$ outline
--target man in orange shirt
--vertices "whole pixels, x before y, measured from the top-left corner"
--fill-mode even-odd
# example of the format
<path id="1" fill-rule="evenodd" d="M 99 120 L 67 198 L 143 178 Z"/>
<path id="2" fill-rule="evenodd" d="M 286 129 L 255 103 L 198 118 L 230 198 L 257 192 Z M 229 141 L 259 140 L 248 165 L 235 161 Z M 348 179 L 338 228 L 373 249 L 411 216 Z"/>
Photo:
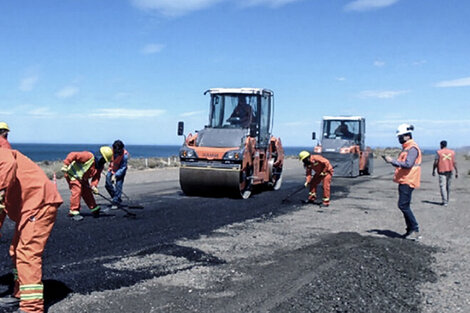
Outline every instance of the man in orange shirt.
<path id="1" fill-rule="evenodd" d="M 16 223 L 15 232 L 9 252 L 16 270 L 15 285 L 13 297 L 20 298 L 20 312 L 44 312 L 43 288 L 42 279 L 42 255 L 56 218 L 57 210 L 63 201 L 55 185 L 45 174 L 38 165 L 16 150 L 0 149 L 0 211 L 4 211 L 8 217 Z M 4 222 L 5 214 L 0 214 L 0 229 Z"/>
<path id="2" fill-rule="evenodd" d="M 435 176 L 436 167 L 438 172 L 440 189 L 442 201 L 442 205 L 446 206 L 448 205 L 452 175 L 452 174 L 455 169 L 455 178 L 458 178 L 458 172 L 457 165 L 455 159 L 455 152 L 452 150 L 447 148 L 447 141 L 443 140 L 440 144 L 441 149 L 437 151 L 435 160 L 433 166 L 432 175 Z"/>
<path id="3" fill-rule="evenodd" d="M 301 151 L 299 154 L 299 158 L 303 163 L 306 170 L 306 178 L 305 187 L 309 187 L 309 194 L 308 198 L 304 203 L 313 203 L 317 196 L 316 190 L 318 185 L 323 181 L 323 195 L 321 207 L 328 207 L 330 203 L 330 187 L 332 176 L 334 171 L 332 166 L 329 161 L 325 158 L 319 155 L 312 155 L 307 151 Z M 312 170 L 315 173 L 312 177 Z"/>
<path id="4" fill-rule="evenodd" d="M 87 151 L 69 153 L 65 160 L 63 162 L 63 166 L 61 169 L 67 181 L 71 192 L 69 216 L 74 220 L 79 221 L 84 218 L 80 214 L 80 200 L 82 196 L 92 213 L 93 217 L 99 217 L 100 210 L 100 206 L 97 205 L 93 194 L 99 194 L 97 187 L 100 179 L 100 175 L 106 162 L 110 162 L 113 154 L 111 147 L 106 146 L 102 146 L 96 155 Z M 89 179 L 91 179 L 91 183 L 89 183 Z"/>
<path id="5" fill-rule="evenodd" d="M 11 146 L 9 142 L 8 141 L 8 134 L 10 130 L 8 124 L 4 122 L 0 122 L 0 148 L 4 148 L 11 149 Z"/>

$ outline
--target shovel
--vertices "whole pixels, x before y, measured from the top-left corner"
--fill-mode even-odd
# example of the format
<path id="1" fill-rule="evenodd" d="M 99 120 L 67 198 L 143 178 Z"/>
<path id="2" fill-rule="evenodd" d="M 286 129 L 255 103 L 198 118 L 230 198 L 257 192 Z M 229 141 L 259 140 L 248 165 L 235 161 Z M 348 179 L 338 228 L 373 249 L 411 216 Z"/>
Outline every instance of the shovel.
<path id="1" fill-rule="evenodd" d="M 117 207 L 127 213 L 126 214 L 125 216 L 127 217 L 127 216 L 135 218 L 136 216 L 136 214 L 128 211 L 129 210 L 125 209 L 123 205 L 117 205 L 119 206 Z M 110 203 L 113 204 L 113 201 L 100 193 L 97 193 L 97 195 L 98 195 Z M 127 204 L 126 206 L 128 207 Z"/>

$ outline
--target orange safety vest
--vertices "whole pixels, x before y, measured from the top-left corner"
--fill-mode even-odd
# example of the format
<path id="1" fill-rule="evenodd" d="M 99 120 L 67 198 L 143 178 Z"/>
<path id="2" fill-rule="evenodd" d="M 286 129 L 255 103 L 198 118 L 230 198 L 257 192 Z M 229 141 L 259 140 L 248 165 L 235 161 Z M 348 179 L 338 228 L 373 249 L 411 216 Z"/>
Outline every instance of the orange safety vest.
<path id="1" fill-rule="evenodd" d="M 404 168 L 398 167 L 395 169 L 394 182 L 401 184 L 406 184 L 413 188 L 419 188 L 420 184 L 421 168 L 422 154 L 417 144 L 411 139 L 403 144 L 403 148 L 397 160 L 398 161 L 403 162 L 406 160 L 408 153 L 411 148 L 416 148 L 418 152 L 418 155 L 412 168 Z"/>
<path id="2" fill-rule="evenodd" d="M 124 156 L 124 155 L 128 155 L 128 154 L 127 150 L 124 149 L 123 153 L 115 158 L 114 155 L 114 153 L 112 159 L 109 165 L 109 171 L 110 171 L 114 174 L 119 170 L 121 162 Z"/>
<path id="3" fill-rule="evenodd" d="M 439 157 L 438 162 L 438 173 L 450 172 L 454 170 L 455 151 L 454 153 L 454 151 L 447 148 L 443 148 L 443 149 L 437 151 L 438 157 Z"/>

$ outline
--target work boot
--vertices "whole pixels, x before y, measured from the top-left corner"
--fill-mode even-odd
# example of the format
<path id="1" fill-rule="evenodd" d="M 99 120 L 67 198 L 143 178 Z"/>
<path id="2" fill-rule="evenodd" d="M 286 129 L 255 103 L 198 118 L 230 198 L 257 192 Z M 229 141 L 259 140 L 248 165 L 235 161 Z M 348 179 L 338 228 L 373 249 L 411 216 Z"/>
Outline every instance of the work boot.
<path id="1" fill-rule="evenodd" d="M 118 210 L 119 209 L 119 205 L 115 204 L 114 203 L 111 207 L 111 210 Z"/>
<path id="2" fill-rule="evenodd" d="M 421 237 L 419 231 L 415 230 L 408 230 L 402 237 L 403 239 L 407 239 L 415 241 L 417 241 L 422 238 Z"/>
<path id="3" fill-rule="evenodd" d="M 20 299 L 12 296 L 10 295 L 0 298 L 0 308 L 5 308 L 12 307 L 20 305 L 19 304 Z"/>
<path id="4" fill-rule="evenodd" d="M 71 219 L 75 221 L 80 221 L 84 219 L 82 215 L 78 214 L 76 215 L 71 216 Z"/>
<path id="5" fill-rule="evenodd" d="M 93 218 L 98 218 L 100 215 L 100 208 L 101 207 L 97 206 L 92 213 Z"/>
<path id="6" fill-rule="evenodd" d="M 318 206 L 320 206 L 320 208 L 329 207 L 329 204 L 327 203 L 322 203 Z"/>

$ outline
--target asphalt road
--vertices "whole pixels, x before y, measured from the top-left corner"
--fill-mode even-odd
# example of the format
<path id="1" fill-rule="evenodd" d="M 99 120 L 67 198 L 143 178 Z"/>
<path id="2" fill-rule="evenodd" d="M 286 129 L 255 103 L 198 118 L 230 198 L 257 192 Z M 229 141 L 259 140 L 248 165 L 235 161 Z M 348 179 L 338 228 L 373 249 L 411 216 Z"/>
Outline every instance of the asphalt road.
<path id="1" fill-rule="evenodd" d="M 318 231 L 306 238 L 296 238 L 295 243 L 284 248 L 282 241 L 293 231 L 283 229 L 249 232 L 250 227 L 273 227 L 279 217 L 287 217 L 303 208 L 299 200 L 306 198 L 306 191 L 293 195 L 286 204 L 281 201 L 304 182 L 303 170 L 296 160 L 288 160 L 284 171 L 282 188 L 278 191 L 256 190 L 250 199 L 244 200 L 221 197 L 186 197 L 179 189 L 177 169 L 150 171 L 139 174 L 129 172 L 124 191 L 134 202 L 144 206 L 143 210 L 132 210 L 137 216 L 129 219 L 122 210 L 110 211 L 97 218 L 92 217 L 86 207 L 82 209 L 85 219 L 77 223 L 67 217 L 69 193 L 62 181 L 58 185 L 65 202 L 61 207 L 43 258 L 46 308 L 52 312 L 418 312 L 419 300 L 413 282 L 435 280 L 428 267 L 432 260 L 433 249 L 391 238 L 363 237 L 355 233 L 340 232 L 326 234 Z M 10 264 L 7 252 L 12 235 L 12 223 L 6 223 L 0 243 L 0 292 L 7 294 L 11 281 Z M 333 201 L 350 196 L 352 190 L 371 179 L 367 177 L 333 179 L 332 192 Z M 370 265 L 376 259 L 385 260 L 392 265 L 389 270 L 384 270 L 384 262 L 379 262 L 367 271 L 359 266 L 366 261 Z M 390 175 L 385 164 L 376 164 L 374 179 Z M 236 242 L 229 252 L 221 250 L 218 240 Z M 377 283 L 389 279 L 390 285 Z M 394 273 L 397 265 L 402 276 Z M 371 292 L 372 288 L 378 289 L 377 293 Z M 105 207 L 106 201 L 98 200 Z M 420 260 L 412 258 L 419 254 Z M 271 249 L 278 244 L 280 249 Z M 259 250 L 258 254 L 248 250 Z"/>

